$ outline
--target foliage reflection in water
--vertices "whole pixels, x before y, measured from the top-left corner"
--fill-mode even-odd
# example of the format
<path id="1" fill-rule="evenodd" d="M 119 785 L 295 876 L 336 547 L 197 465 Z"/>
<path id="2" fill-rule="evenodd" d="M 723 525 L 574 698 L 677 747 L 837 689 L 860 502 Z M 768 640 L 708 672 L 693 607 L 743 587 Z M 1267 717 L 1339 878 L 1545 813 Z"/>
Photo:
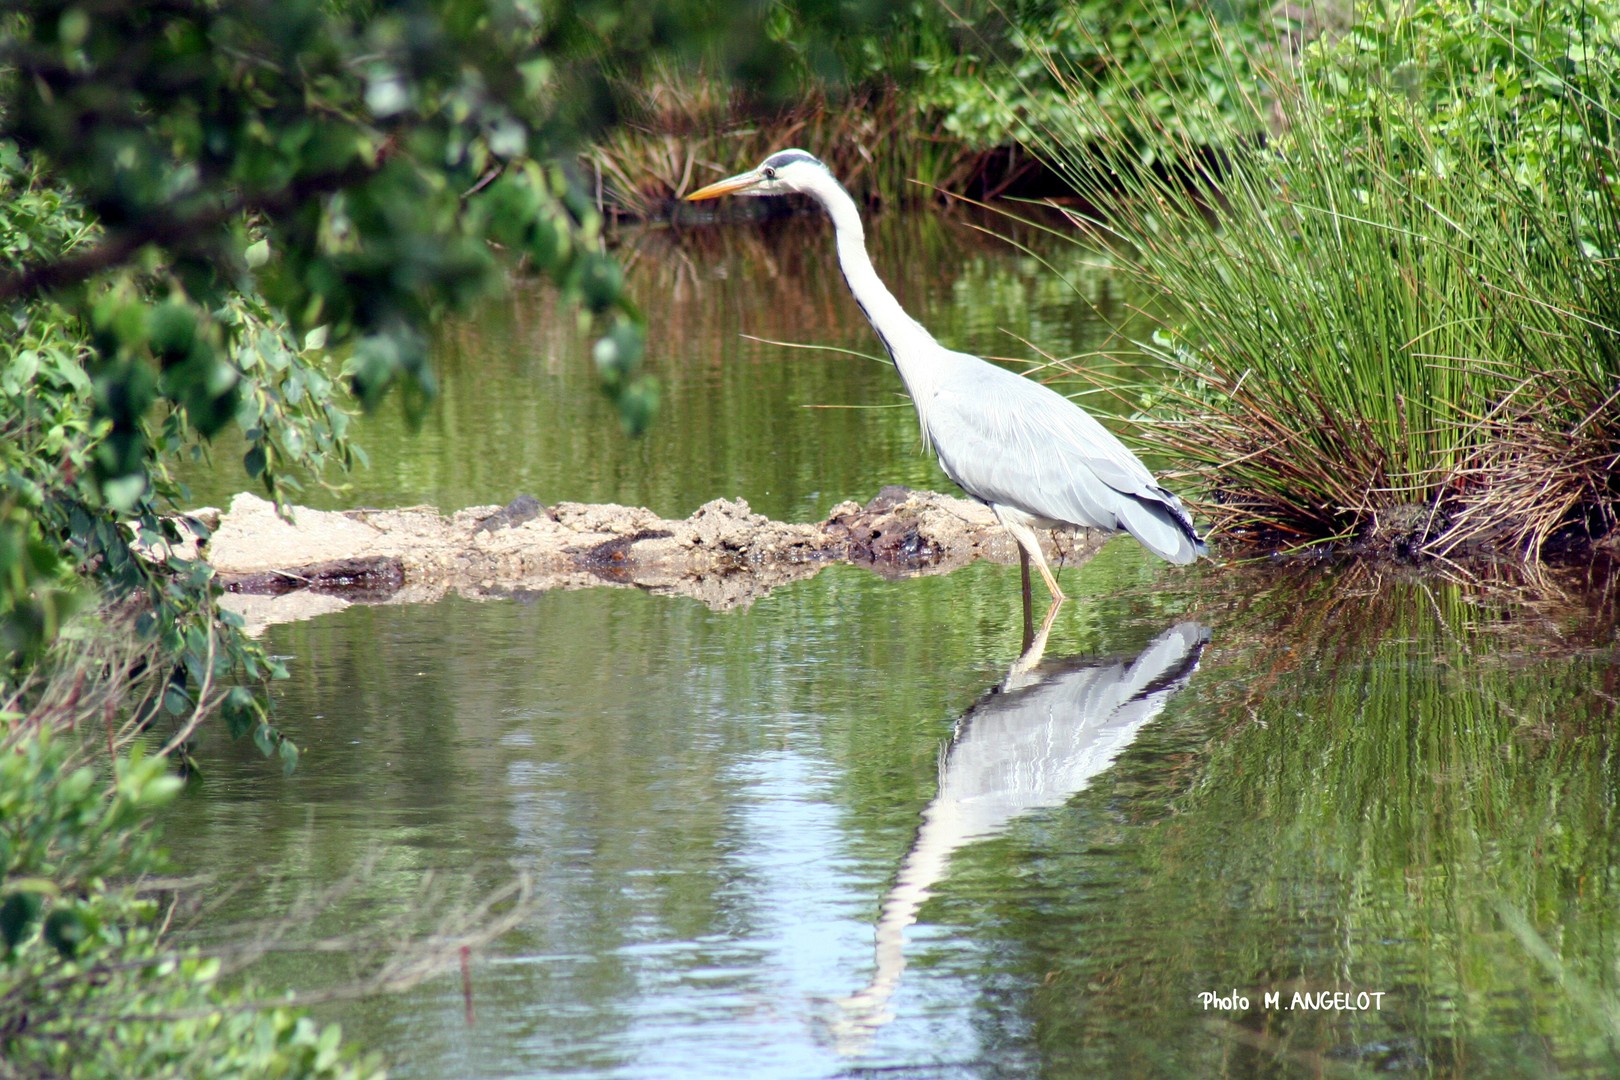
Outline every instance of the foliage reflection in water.
<path id="1" fill-rule="evenodd" d="M 1004 671 L 1019 630 L 1007 602 L 1017 570 L 986 565 L 948 578 L 889 583 L 864 571 L 838 567 L 741 612 L 711 613 L 692 602 L 606 589 L 481 604 L 453 600 L 429 607 L 360 609 L 275 631 L 275 649 L 294 658 L 281 710 L 308 752 L 290 781 L 266 778 L 249 754 L 216 769 L 187 809 L 185 858 L 237 885 L 256 870 L 271 876 L 236 900 L 237 910 L 277 910 L 304 888 L 340 878 L 375 851 L 373 874 L 324 921 L 323 934 L 412 910 L 423 871 L 476 867 L 473 880 L 488 887 L 518 869 L 537 883 L 535 913 L 476 967 L 477 1027 L 465 1029 L 454 976 L 399 997 L 334 1008 L 354 1032 L 393 1049 L 403 1075 L 493 1075 L 516 1071 L 667 1075 L 675 1054 L 692 1068 L 799 1077 L 836 1069 L 837 1056 L 819 1045 L 821 1007 L 870 977 L 872 914 L 934 790 L 939 742 L 965 707 Z M 899 1021 L 885 1032 L 884 1056 L 933 1061 L 941 1023 L 970 1038 L 971 989 L 947 980 L 929 992 L 953 1004 Z M 279 958 L 275 977 L 308 988 L 340 979 L 349 968 L 317 954 Z M 1145 560 L 1124 548 L 1119 573 L 1149 581 Z"/>
<path id="2" fill-rule="evenodd" d="M 1582 585 L 1572 604 L 1528 604 L 1480 586 L 1348 570 L 1230 570 L 1160 578 L 1137 551 L 1119 543 L 1065 580 L 1079 597 L 1053 634 L 1048 664 L 1080 671 L 1099 654 L 1135 655 L 1179 617 L 1213 627 L 1198 670 L 1114 762 L 1077 795 L 1011 819 L 1002 835 L 959 846 L 906 934 L 907 975 L 886 1005 L 894 1016 L 846 1059 L 825 1023 L 837 1000 L 873 977 L 873 928 L 939 791 L 938 751 L 955 724 L 1004 673 L 1018 642 L 1010 568 L 979 566 L 947 578 L 892 582 L 838 568 L 735 613 L 608 588 L 508 602 L 358 610 L 277 631 L 277 649 L 297 658 L 281 707 L 310 754 L 291 782 L 266 777 L 250 756 L 216 770 L 171 828 L 188 862 L 231 879 L 268 870 L 237 902 L 265 909 L 378 853 L 374 872 L 326 921 L 335 929 L 411 908 L 424 870 L 461 868 L 486 888 L 520 869 L 536 882 L 535 908 L 473 966 L 477 1024 L 468 1028 L 454 971 L 403 995 L 326 1007 L 355 1033 L 393 1051 L 398 1075 L 671 1075 L 824 1076 L 887 1066 L 937 1075 L 1350 1075 L 1392 1069 L 1433 1076 L 1600 1075 L 1617 1065 L 1616 891 L 1615 597 Z M 1379 1009 L 1288 1009 L 1294 992 L 1382 992 Z M 271 969 L 292 986 L 322 985 L 349 970 L 316 953 Z M 1247 996 L 1249 1008 L 1204 1007 L 1200 991 Z"/>
<path id="3" fill-rule="evenodd" d="M 1060 817 L 1023 827 L 958 866 L 932 915 L 998 951 L 1013 972 L 991 1025 L 1014 1033 L 1005 1045 L 1052 1075 L 1346 1075 L 1390 1071 L 1442 1076 L 1610 1075 L 1619 1063 L 1620 991 L 1615 962 L 1617 815 L 1615 596 L 1607 567 L 1567 587 L 1545 578 L 1515 604 L 1486 587 L 1385 577 L 1366 568 L 1205 582 L 1216 639 L 1195 684 L 1200 705 L 1152 728 Z M 1383 991 L 1380 1009 L 1296 1008 L 1294 993 Z M 1246 1000 L 1229 1009 L 1192 998 L 1201 991 Z M 1546 597 L 1574 595 L 1574 607 Z"/>

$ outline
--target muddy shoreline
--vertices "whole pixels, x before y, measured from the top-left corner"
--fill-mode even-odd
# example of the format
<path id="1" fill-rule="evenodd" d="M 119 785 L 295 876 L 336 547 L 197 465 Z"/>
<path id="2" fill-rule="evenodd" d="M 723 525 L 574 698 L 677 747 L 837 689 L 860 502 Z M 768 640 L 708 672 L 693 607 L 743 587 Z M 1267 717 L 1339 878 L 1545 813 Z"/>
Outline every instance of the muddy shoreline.
<path id="1" fill-rule="evenodd" d="M 684 519 L 664 519 L 644 508 L 563 502 L 548 506 L 522 495 L 505 506 L 475 506 L 445 514 L 430 506 L 329 512 L 294 506 L 290 521 L 278 516 L 272 504 L 251 494 L 236 495 L 226 511 L 200 510 L 193 514 L 211 533 L 199 548 L 228 590 L 222 605 L 242 615 L 250 632 L 362 603 L 426 603 L 453 592 L 478 599 L 551 590 L 614 586 L 691 597 L 717 610 L 746 605 L 783 584 L 813 576 L 832 563 L 851 563 L 893 577 L 950 572 L 977 559 L 1016 562 L 1017 547 L 983 504 L 930 492 L 888 486 L 866 503 L 842 502 L 821 522 L 781 523 L 752 512 L 745 500 L 713 499 Z M 1049 539 L 1048 553 L 1072 565 L 1089 559 L 1108 537 L 1091 529 Z"/>

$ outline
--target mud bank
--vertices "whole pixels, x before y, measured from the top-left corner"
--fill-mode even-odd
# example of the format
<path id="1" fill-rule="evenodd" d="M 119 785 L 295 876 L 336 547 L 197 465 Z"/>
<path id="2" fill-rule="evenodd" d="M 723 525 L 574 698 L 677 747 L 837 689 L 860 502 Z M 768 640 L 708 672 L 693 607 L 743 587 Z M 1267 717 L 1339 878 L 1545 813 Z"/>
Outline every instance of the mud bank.
<path id="1" fill-rule="evenodd" d="M 549 506 L 523 495 L 507 506 L 471 507 L 446 515 L 431 507 L 333 512 L 294 508 L 290 522 L 279 517 L 270 503 L 249 494 L 236 495 L 227 511 L 200 511 L 195 515 L 213 530 L 201 550 L 227 586 L 226 606 L 244 616 L 250 630 L 341 609 L 352 603 L 430 602 L 452 592 L 477 598 L 608 585 L 691 597 L 719 610 L 747 604 L 780 585 L 812 576 L 835 561 L 862 565 L 887 576 L 945 573 L 978 559 L 1016 562 L 1017 548 L 984 505 L 939 494 L 889 486 L 867 503 L 844 502 L 818 523 L 783 523 L 755 514 L 744 500 L 712 500 L 683 520 L 662 519 L 646 508 L 564 502 Z M 1049 554 L 1072 564 L 1089 558 L 1107 537 L 1089 530 L 1049 540 Z"/>

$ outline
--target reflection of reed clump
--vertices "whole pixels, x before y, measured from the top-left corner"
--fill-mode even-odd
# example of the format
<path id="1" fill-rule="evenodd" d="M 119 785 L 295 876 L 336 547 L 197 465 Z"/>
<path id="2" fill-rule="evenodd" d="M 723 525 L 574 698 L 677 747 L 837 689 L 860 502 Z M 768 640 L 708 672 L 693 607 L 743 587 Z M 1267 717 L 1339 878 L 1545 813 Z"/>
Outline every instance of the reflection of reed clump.
<path id="1" fill-rule="evenodd" d="M 1615 663 L 1616 592 L 1609 568 L 1502 569 L 1488 580 L 1448 579 L 1367 563 L 1323 568 L 1264 567 L 1202 578 L 1199 616 L 1216 626 L 1199 685 L 1199 709 L 1150 728 L 1108 774 L 1074 804 L 1063 834 L 1044 838 L 1038 853 L 1012 852 L 1030 881 L 999 918 L 1037 924 L 1040 989 L 1029 1004 L 1046 1045 L 1066 1047 L 1064 1064 L 1104 1075 L 1135 1075 L 1172 1045 L 1178 1073 L 1238 1077 L 1330 1061 L 1394 1067 L 1416 1061 L 1435 1075 L 1605 1074 L 1614 1067 L 1620 1000 L 1613 987 L 1612 943 L 1620 928 L 1612 855 L 1620 846 L 1620 762 L 1614 725 L 1620 670 Z M 1263 993 L 1385 991 L 1380 1010 L 1307 1012 L 1264 1006 Z M 1234 987 L 1251 1000 L 1246 1011 L 1201 1010 L 1186 994 Z M 969 878 L 953 905 L 978 904 Z"/>
<path id="2" fill-rule="evenodd" d="M 1445 657 L 1468 658 L 1484 664 L 1507 664 L 1557 656 L 1572 657 L 1608 646 L 1620 630 L 1620 579 L 1615 562 L 1601 555 L 1594 560 L 1564 564 L 1496 562 L 1455 566 L 1443 573 L 1400 562 L 1359 560 L 1324 564 L 1303 574 L 1304 564 L 1248 568 L 1210 582 L 1213 593 L 1205 603 L 1231 603 L 1232 633 L 1317 642 L 1341 661 L 1364 656 L 1392 634 L 1415 633 L 1418 626 L 1441 641 Z M 1280 675 L 1302 660 L 1297 648 L 1276 649 L 1265 668 Z M 1428 623 L 1411 622 L 1426 614 Z"/>

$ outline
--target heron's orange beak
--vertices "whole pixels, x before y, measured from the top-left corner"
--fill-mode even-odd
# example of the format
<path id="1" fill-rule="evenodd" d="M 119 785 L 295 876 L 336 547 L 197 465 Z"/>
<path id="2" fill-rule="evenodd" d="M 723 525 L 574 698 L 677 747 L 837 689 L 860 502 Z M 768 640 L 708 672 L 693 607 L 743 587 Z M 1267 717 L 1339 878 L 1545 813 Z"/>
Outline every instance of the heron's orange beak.
<path id="1" fill-rule="evenodd" d="M 710 184 L 684 197 L 686 201 L 697 201 L 711 199 L 742 191 L 760 182 L 762 178 L 757 169 Z"/>

